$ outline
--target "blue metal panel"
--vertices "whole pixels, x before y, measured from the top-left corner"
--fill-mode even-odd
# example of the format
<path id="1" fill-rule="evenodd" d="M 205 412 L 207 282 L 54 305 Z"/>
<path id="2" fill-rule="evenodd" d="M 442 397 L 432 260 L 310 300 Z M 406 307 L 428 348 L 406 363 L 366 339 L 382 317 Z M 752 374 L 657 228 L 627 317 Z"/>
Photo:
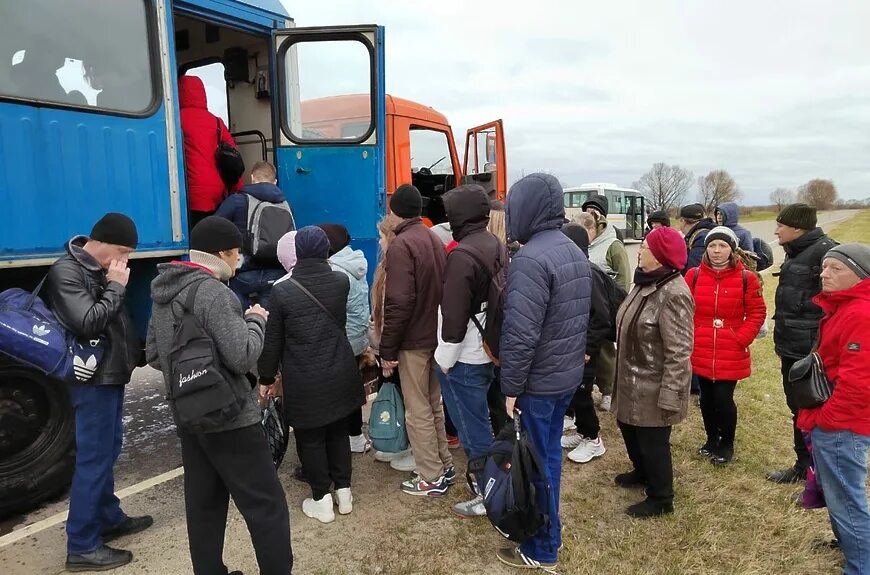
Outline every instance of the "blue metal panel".
<path id="1" fill-rule="evenodd" d="M 178 0 L 173 3 L 173 9 L 181 12 L 200 17 L 214 23 L 222 23 L 238 29 L 254 32 L 267 32 L 273 29 L 285 29 L 285 21 L 290 20 L 289 16 L 278 0 Z"/>

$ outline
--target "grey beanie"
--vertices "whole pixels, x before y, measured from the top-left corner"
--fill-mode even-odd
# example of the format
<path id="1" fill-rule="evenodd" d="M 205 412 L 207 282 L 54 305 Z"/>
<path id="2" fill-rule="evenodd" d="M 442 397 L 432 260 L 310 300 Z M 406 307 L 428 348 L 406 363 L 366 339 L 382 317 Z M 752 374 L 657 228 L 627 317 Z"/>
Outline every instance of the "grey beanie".
<path id="1" fill-rule="evenodd" d="M 870 246 L 864 244 L 852 243 L 837 246 L 828 251 L 825 257 L 837 259 L 844 263 L 862 280 L 870 277 Z"/>
<path id="2" fill-rule="evenodd" d="M 732 250 L 736 250 L 739 242 L 733 230 L 725 226 L 718 226 L 710 229 L 705 238 L 705 247 L 715 240 L 722 240 L 729 244 Z"/>

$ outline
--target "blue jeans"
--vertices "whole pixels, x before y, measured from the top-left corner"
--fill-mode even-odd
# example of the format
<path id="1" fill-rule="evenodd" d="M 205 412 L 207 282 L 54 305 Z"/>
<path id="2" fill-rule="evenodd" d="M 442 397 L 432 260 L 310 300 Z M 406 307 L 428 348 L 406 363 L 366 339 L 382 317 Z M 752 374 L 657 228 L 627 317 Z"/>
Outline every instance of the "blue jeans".
<path id="1" fill-rule="evenodd" d="M 490 423 L 487 396 L 493 377 L 493 365 L 490 363 L 479 365 L 460 363 L 455 364 L 446 375 L 439 368 L 437 372 L 441 385 L 442 397 L 456 429 L 468 460 L 486 456 L 493 441 L 492 429 Z"/>
<path id="2" fill-rule="evenodd" d="M 870 436 L 859 435 L 848 431 L 828 432 L 816 427 L 811 434 L 817 478 L 821 485 L 828 510 L 833 531 L 845 556 L 844 575 L 870 575 L 870 516 L 866 488 L 868 453 L 870 449 Z"/>
<path id="3" fill-rule="evenodd" d="M 287 274 L 283 270 L 273 269 L 266 269 L 264 270 L 250 270 L 237 273 L 230 281 L 229 286 L 239 299 L 242 305 L 243 311 L 252 304 L 252 296 L 255 296 L 256 302 L 260 304 L 264 308 L 268 307 L 269 298 L 274 282 Z"/>
<path id="4" fill-rule="evenodd" d="M 76 461 L 70 494 L 70 507 L 66 528 L 68 540 L 68 554 L 90 553 L 102 546 L 101 530 L 116 526 L 128 518 L 121 509 L 119 500 L 114 493 L 113 467 L 122 449 L 123 428 L 122 424 L 124 389 L 123 385 L 70 385 L 68 387 L 75 414 L 76 446 Z"/>
<path id="5" fill-rule="evenodd" d="M 539 396 L 524 394 L 518 397 L 516 406 L 520 409 L 522 426 L 535 449 L 547 473 L 546 479 L 550 485 L 550 497 L 548 502 L 545 487 L 542 482 L 535 482 L 540 507 L 548 509 L 550 524 L 543 526 L 536 536 L 520 546 L 520 550 L 528 557 L 543 562 L 556 562 L 558 555 L 558 549 L 561 544 L 561 524 L 559 516 L 560 485 L 562 462 L 562 448 L 560 443 L 563 432 L 563 419 L 574 395 L 574 390 L 560 396 Z"/>

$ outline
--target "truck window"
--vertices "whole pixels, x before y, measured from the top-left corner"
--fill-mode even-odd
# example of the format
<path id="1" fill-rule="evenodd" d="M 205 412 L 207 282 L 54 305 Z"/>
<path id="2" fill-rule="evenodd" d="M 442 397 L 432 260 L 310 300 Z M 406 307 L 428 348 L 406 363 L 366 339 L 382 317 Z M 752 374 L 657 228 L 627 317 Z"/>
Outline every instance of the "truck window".
<path id="1" fill-rule="evenodd" d="M 429 129 L 417 128 L 412 128 L 410 132 L 410 146 L 412 173 L 419 173 L 421 169 L 427 170 L 432 174 L 453 175 L 453 167 L 447 133 Z"/>
<path id="2" fill-rule="evenodd" d="M 229 125 L 228 99 L 227 84 L 224 75 L 225 67 L 223 63 L 217 62 L 207 64 L 189 69 L 184 73 L 186 75 L 199 77 L 203 82 L 206 91 L 207 105 L 209 112 L 221 118 L 228 127 Z"/>
<path id="3" fill-rule="evenodd" d="M 292 140 L 299 143 L 332 141 L 342 143 L 361 143 L 368 139 L 374 130 L 373 117 L 371 53 L 373 49 L 362 35 L 359 39 L 337 40 L 307 40 L 294 43 L 279 52 L 286 87 L 285 96 L 284 132 Z"/>
<path id="4" fill-rule="evenodd" d="M 4 30 L 0 37 L 0 96 L 39 103 L 91 108 L 136 115 L 145 114 L 155 106 L 157 93 L 152 76 L 151 56 L 152 40 L 148 3 L 144 0 L 78 0 L 74 2 L 58 2 L 54 0 L 28 0 L 28 2 L 0 2 L 0 17 Z"/>

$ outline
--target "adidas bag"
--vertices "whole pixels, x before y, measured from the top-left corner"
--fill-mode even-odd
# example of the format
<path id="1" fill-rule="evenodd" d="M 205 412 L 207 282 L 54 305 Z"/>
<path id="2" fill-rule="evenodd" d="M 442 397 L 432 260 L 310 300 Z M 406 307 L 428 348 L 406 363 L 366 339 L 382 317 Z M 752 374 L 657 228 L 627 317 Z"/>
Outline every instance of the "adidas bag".
<path id="1" fill-rule="evenodd" d="M 46 276 L 31 293 L 19 288 L 11 288 L 0 293 L 0 351 L 17 363 L 33 368 L 50 377 L 71 383 L 88 383 L 97 370 L 105 352 L 105 340 L 101 337 L 91 339 L 77 338 L 66 330 L 38 295 L 46 280 Z"/>
<path id="2" fill-rule="evenodd" d="M 266 263 L 278 263 L 277 254 L 278 241 L 287 233 L 296 229 L 292 211 L 287 201 L 276 203 L 259 200 L 250 194 L 246 194 L 248 203 L 247 228 L 245 241 L 246 253 L 255 260 Z"/>
<path id="3" fill-rule="evenodd" d="M 220 360 L 213 341 L 192 312 L 196 294 L 203 282 L 208 280 L 202 280 L 189 288 L 181 320 L 175 329 L 169 359 L 171 367 L 169 397 L 178 427 L 193 432 L 209 432 L 236 418 L 241 411 L 243 401 L 236 396 L 220 365 Z"/>
<path id="4" fill-rule="evenodd" d="M 383 382 L 376 398 L 372 404 L 368 430 L 374 449 L 388 453 L 397 453 L 408 449 L 409 445 L 407 433 L 405 426 L 405 412 L 402 398 L 395 383 L 387 381 Z"/>
<path id="5" fill-rule="evenodd" d="M 535 480 L 544 482 L 548 501 L 550 486 L 546 480 L 541 462 L 533 447 L 521 429 L 520 412 L 515 410 L 513 419 L 495 439 L 486 458 L 479 481 L 488 518 L 499 533 L 511 541 L 521 544 L 536 535 L 543 526 L 548 525 L 550 520 L 546 509 L 540 509 Z"/>

